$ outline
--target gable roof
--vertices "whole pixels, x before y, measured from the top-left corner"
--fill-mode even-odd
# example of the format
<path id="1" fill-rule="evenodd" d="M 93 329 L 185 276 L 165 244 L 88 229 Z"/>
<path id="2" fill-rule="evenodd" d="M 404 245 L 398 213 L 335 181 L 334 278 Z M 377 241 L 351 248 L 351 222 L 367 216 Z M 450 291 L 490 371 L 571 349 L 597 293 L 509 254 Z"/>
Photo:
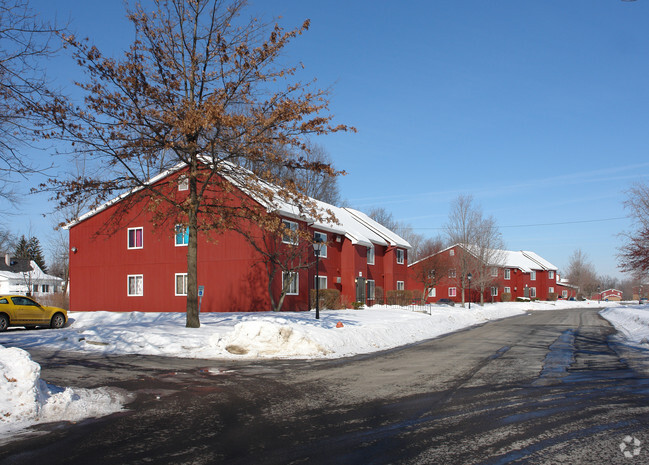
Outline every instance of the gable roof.
<path id="1" fill-rule="evenodd" d="M 360 211 L 345 207 L 338 207 L 312 198 L 308 200 L 314 203 L 318 211 L 328 217 L 326 212 L 331 211 L 339 224 L 309 217 L 298 206 L 287 201 L 279 196 L 279 188 L 259 178 L 247 169 L 223 160 L 223 164 L 228 166 L 228 172 L 223 177 L 263 206 L 270 212 L 277 212 L 283 217 L 296 219 L 306 222 L 316 229 L 342 235 L 348 238 L 355 245 L 370 247 L 374 244 L 378 245 L 398 247 L 410 249 L 411 245 L 404 239 Z M 76 220 L 63 227 L 68 229 L 110 207 L 130 195 L 145 187 L 137 187 L 103 204 L 81 216 Z M 264 198 L 245 188 L 246 180 L 254 177 L 260 186 L 272 193 L 276 193 L 271 200 Z M 163 172 L 147 181 L 146 185 L 152 185 L 186 167 L 183 162 Z"/>
<path id="2" fill-rule="evenodd" d="M 524 251 L 494 250 L 490 256 L 500 257 L 503 260 L 499 263 L 490 264 L 490 265 L 505 268 L 516 268 L 521 270 L 526 273 L 533 271 L 558 271 L 558 268 L 534 252 Z M 461 244 L 454 244 L 432 255 L 436 255 L 457 247 L 461 247 L 471 254 L 471 248 Z M 431 257 L 429 256 L 408 265 L 412 266 Z"/>

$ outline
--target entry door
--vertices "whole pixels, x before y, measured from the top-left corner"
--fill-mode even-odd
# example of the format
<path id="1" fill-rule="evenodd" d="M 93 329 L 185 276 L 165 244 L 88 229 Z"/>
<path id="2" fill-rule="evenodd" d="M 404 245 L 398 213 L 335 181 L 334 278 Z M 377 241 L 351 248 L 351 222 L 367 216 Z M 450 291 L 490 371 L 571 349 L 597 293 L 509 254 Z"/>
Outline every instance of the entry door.
<path id="1" fill-rule="evenodd" d="M 366 298 L 366 279 L 360 277 L 356 279 L 356 301 L 365 304 Z"/>

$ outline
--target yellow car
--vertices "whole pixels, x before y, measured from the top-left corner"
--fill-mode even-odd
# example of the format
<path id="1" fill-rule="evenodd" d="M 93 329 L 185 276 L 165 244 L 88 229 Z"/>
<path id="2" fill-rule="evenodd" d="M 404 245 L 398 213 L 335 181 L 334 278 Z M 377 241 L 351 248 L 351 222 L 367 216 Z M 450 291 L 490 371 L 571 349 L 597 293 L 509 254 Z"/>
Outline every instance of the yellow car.
<path id="1" fill-rule="evenodd" d="M 4 331 L 10 326 L 24 326 L 28 328 L 39 326 L 48 326 L 54 329 L 62 328 L 67 322 L 68 318 L 66 310 L 57 307 L 45 306 L 41 305 L 31 298 L 21 295 L 0 295 L 0 331 Z"/>

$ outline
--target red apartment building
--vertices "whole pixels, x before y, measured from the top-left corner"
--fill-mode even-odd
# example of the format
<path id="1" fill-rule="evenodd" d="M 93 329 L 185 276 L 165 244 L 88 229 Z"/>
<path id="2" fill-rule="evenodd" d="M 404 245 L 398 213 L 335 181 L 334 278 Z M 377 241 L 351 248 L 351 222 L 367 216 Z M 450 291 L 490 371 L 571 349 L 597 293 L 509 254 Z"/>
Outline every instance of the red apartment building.
<path id="1" fill-rule="evenodd" d="M 478 262 L 467 247 L 457 244 L 409 265 L 410 273 L 408 288 L 424 293 L 424 283 L 420 276 L 434 276 L 436 266 L 444 273 L 429 290 L 426 301 L 430 303 L 443 299 L 449 299 L 455 302 L 462 302 L 462 261 L 463 253 L 471 259 L 464 262 L 472 263 L 465 271 L 467 275 L 471 273 L 473 278 L 470 292 L 467 280 L 465 278 L 465 301 L 480 302 L 480 290 L 475 280 L 481 273 L 480 269 L 486 270 L 481 278 L 485 290 L 483 296 L 485 302 L 501 302 L 504 293 L 511 299 L 526 298 L 545 300 L 552 298 L 569 298 L 577 295 L 574 287 L 561 284 L 557 272 L 557 267 L 533 252 L 525 251 L 499 251 L 491 256 L 497 257 L 497 263 L 486 267 L 478 266 Z"/>
<path id="2" fill-rule="evenodd" d="M 84 215 L 68 226 L 70 238 L 70 311 L 102 311 L 183 312 L 186 308 L 187 264 L 187 234 L 185 226 L 170 224 L 154 226 L 160 215 L 145 197 L 132 202 L 133 192 L 115 199 Z M 333 212 L 338 223 L 317 222 L 300 213 L 297 207 L 276 201 L 274 213 L 279 214 L 287 227 L 304 229 L 326 242 L 319 261 L 319 289 L 338 289 L 346 302 L 374 303 L 378 287 L 387 291 L 405 289 L 408 275 L 407 260 L 408 242 L 359 211 L 317 202 L 318 208 Z M 231 230 L 218 234 L 198 233 L 198 284 L 205 287 L 200 312 L 268 311 L 271 307 L 268 286 L 269 281 L 261 254 L 241 235 Z M 284 301 L 282 311 L 308 311 L 310 290 L 315 288 L 315 267 L 277 276 L 272 282 L 276 301 L 284 280 L 290 280 L 290 289 Z M 178 196 L 187 195 L 182 174 L 185 168 L 177 167 L 154 178 L 149 182 L 164 184 Z M 119 207 L 131 197 L 127 210 Z M 291 241 L 284 241 L 283 247 L 292 247 Z M 257 202 L 248 195 L 248 201 Z"/>

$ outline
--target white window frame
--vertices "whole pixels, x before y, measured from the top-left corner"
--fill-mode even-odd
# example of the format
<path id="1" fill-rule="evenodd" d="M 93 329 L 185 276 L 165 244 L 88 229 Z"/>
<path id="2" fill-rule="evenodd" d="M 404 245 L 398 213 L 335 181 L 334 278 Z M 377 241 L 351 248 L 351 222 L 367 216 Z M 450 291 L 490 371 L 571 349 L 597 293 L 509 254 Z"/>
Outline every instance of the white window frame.
<path id="1" fill-rule="evenodd" d="M 491 296 L 494 297 L 498 296 L 498 287 L 496 286 L 491 286 Z"/>
<path id="2" fill-rule="evenodd" d="M 553 270 L 549 270 L 548 273 L 548 278 L 550 279 L 554 279 L 555 275 L 555 274 Z"/>
<path id="3" fill-rule="evenodd" d="M 504 270 L 504 279 L 506 280 L 510 280 L 511 278 L 511 269 L 507 268 L 505 269 Z"/>
<path id="4" fill-rule="evenodd" d="M 511 294 L 511 287 L 504 287 L 504 293 Z"/>
<path id="5" fill-rule="evenodd" d="M 375 250 L 374 246 L 369 246 L 371 247 L 367 247 L 367 264 L 370 265 L 375 265 Z"/>
<path id="6" fill-rule="evenodd" d="M 187 296 L 187 273 L 176 273 L 175 275 L 174 284 L 175 290 L 174 288 L 175 296 Z M 178 292 L 178 281 L 179 277 L 182 277 L 184 282 L 181 287 L 182 287 L 184 288 L 184 293 L 182 292 L 183 288 L 182 290 L 181 288 L 181 293 Z"/>
<path id="7" fill-rule="evenodd" d="M 457 297 L 457 288 L 455 287 L 449 287 L 448 290 L 448 297 Z"/>
<path id="8" fill-rule="evenodd" d="M 455 255 L 455 250 L 453 249 L 452 248 L 449 252 L 449 254 L 451 257 Z"/>
<path id="9" fill-rule="evenodd" d="M 534 287 L 530 287 L 529 290 L 530 297 L 528 298 L 532 299 L 537 297 L 536 288 Z"/>
<path id="10" fill-rule="evenodd" d="M 327 245 L 326 245 L 328 241 L 327 238 L 327 234 L 315 230 L 314 235 L 314 239 L 318 240 L 318 237 L 320 237 L 322 244 L 321 250 L 320 253 L 319 258 L 327 258 Z"/>
<path id="11" fill-rule="evenodd" d="M 282 222 L 286 228 L 292 231 L 298 231 L 300 225 L 296 222 L 284 219 L 283 218 Z M 293 238 L 288 235 L 283 234 L 282 238 L 282 242 L 286 244 L 294 245 L 298 245 L 298 237 Z"/>
<path id="12" fill-rule="evenodd" d="M 431 298 L 436 298 L 436 289 L 437 288 L 433 287 L 429 289 L 428 293 L 428 297 Z"/>
<path id="13" fill-rule="evenodd" d="M 405 289 L 405 282 L 403 281 L 397 281 L 396 284 L 396 290 L 400 291 L 404 291 Z"/>
<path id="14" fill-rule="evenodd" d="M 562 297 L 565 299 L 569 298 L 568 297 L 568 292 L 567 290 L 563 290 L 562 293 Z"/>
<path id="15" fill-rule="evenodd" d="M 399 264 L 404 264 L 405 262 L 405 250 L 403 249 L 397 248 L 396 251 L 396 263 Z"/>
<path id="16" fill-rule="evenodd" d="M 449 269 L 448 277 L 451 278 L 456 278 L 457 276 L 456 269 L 452 268 L 453 269 Z"/>
<path id="17" fill-rule="evenodd" d="M 41 293 L 49 293 L 49 284 L 41 284 Z"/>
<path id="18" fill-rule="evenodd" d="M 376 300 L 376 291 L 375 280 L 368 280 L 366 281 L 367 289 L 367 297 L 366 295 L 367 300 Z"/>
<path id="19" fill-rule="evenodd" d="M 290 285 L 286 295 L 299 295 L 299 272 L 282 272 L 282 289 L 285 285 L 285 281 L 287 278 L 287 276 L 292 280 L 294 284 Z M 293 286 L 296 289 L 292 290 Z"/>
<path id="20" fill-rule="evenodd" d="M 178 191 L 185 191 L 189 190 L 189 179 L 187 175 L 180 175 L 178 178 Z"/>
<path id="21" fill-rule="evenodd" d="M 142 249 L 143 247 L 143 227 L 134 227 L 132 228 L 128 228 L 127 231 L 127 249 L 131 250 L 136 249 Z M 137 247 L 137 233 L 138 229 L 141 233 L 141 245 Z M 135 231 L 134 242 L 135 245 L 131 246 L 131 231 Z"/>
<path id="22" fill-rule="evenodd" d="M 548 288 L 548 292 L 550 293 L 554 293 L 554 288 L 555 287 L 551 286 Z"/>
<path id="23" fill-rule="evenodd" d="M 134 275 L 127 275 L 127 296 L 143 296 L 143 274 L 136 274 Z M 134 280 L 135 292 L 131 294 L 131 282 L 132 278 Z M 138 280 L 140 284 L 138 285 Z"/>
<path id="24" fill-rule="evenodd" d="M 178 223 L 175 227 L 174 232 L 175 232 L 174 237 L 175 247 L 181 247 L 188 246 L 189 238 L 189 226 L 183 225 Z M 180 235 L 182 238 L 182 243 L 177 242 Z M 187 242 L 184 242 L 186 236 Z"/>
<path id="25" fill-rule="evenodd" d="M 491 270 L 491 277 L 497 277 L 498 275 L 498 267 L 492 267 Z"/>
<path id="26" fill-rule="evenodd" d="M 319 281 L 319 290 L 328 289 L 328 281 L 327 276 L 317 275 L 319 276 L 314 276 L 314 285 L 313 289 L 316 289 L 315 284 L 316 286 L 316 281 L 320 280 Z"/>
<path id="27" fill-rule="evenodd" d="M 530 273 L 530 279 L 531 281 L 535 281 L 536 279 L 536 271 L 534 270 L 533 269 Z"/>

